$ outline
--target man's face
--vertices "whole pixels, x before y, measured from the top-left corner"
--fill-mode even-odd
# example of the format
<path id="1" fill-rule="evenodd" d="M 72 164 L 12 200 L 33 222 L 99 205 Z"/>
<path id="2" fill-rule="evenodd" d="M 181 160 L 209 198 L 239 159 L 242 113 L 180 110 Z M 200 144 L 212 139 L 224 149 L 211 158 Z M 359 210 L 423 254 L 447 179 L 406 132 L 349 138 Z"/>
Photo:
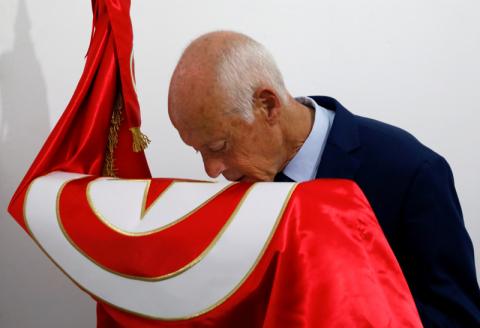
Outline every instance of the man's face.
<path id="1" fill-rule="evenodd" d="M 254 120 L 250 123 L 237 113 L 227 114 L 225 110 L 217 108 L 219 101 L 211 101 L 203 104 L 196 104 L 192 103 L 188 109 L 183 109 L 180 114 L 169 110 L 170 118 L 185 143 L 201 153 L 206 173 L 213 179 L 221 174 L 229 181 L 272 181 L 275 175 L 280 169 L 282 165 L 281 158 L 281 131 L 277 125 L 268 120 L 268 113 L 260 107 L 253 107 Z"/>

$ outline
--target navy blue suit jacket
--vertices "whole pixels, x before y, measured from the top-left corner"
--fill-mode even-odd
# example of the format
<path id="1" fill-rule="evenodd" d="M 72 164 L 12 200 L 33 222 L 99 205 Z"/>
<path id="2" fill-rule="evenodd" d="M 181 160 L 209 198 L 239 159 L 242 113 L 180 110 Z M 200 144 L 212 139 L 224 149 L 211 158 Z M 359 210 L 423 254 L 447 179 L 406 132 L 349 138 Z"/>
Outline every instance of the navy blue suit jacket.
<path id="1" fill-rule="evenodd" d="M 364 192 L 373 209 L 390 245 L 398 260 L 411 290 L 423 323 L 427 327 L 480 327 L 480 292 L 476 277 L 473 249 L 472 243 L 465 228 L 461 209 L 455 189 L 451 170 L 445 159 L 421 143 L 406 131 L 384 123 L 352 114 L 333 98 L 321 96 L 312 97 L 322 107 L 336 112 L 332 126 L 317 174 L 317 178 L 345 178 L 354 180 Z"/>

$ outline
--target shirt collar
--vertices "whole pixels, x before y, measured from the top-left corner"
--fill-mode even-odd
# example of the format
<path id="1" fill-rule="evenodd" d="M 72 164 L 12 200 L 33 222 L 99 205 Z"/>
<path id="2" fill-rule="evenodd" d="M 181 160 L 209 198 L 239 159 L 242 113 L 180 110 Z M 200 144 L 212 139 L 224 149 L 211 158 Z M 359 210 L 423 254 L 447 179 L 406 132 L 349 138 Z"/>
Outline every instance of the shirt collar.
<path id="1" fill-rule="evenodd" d="M 312 98 L 306 97 L 297 97 L 295 100 L 314 110 L 314 120 L 312 128 L 307 138 L 295 156 L 292 158 L 283 171 L 284 174 L 296 182 L 308 181 L 314 179 L 317 171 L 330 129 L 332 125 L 335 113 L 334 111 L 330 111 L 318 105 Z"/>

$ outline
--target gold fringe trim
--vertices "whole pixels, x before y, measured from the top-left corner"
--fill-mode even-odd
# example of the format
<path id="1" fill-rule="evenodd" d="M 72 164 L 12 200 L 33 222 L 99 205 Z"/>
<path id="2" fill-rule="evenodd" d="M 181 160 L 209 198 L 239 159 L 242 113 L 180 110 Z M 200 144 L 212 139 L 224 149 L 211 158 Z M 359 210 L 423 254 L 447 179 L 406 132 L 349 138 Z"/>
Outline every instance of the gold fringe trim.
<path id="1" fill-rule="evenodd" d="M 114 160 L 114 152 L 116 147 L 118 143 L 119 132 L 122 120 L 123 99 L 120 93 L 117 97 L 112 113 L 108 138 L 106 152 L 104 161 L 103 172 L 102 176 L 116 177 L 116 170 Z"/>
<path id="2" fill-rule="evenodd" d="M 133 127 L 129 129 L 131 131 L 133 138 L 133 151 L 136 152 L 140 152 L 147 148 L 149 143 L 150 143 L 150 139 L 144 134 L 141 132 L 139 127 Z"/>

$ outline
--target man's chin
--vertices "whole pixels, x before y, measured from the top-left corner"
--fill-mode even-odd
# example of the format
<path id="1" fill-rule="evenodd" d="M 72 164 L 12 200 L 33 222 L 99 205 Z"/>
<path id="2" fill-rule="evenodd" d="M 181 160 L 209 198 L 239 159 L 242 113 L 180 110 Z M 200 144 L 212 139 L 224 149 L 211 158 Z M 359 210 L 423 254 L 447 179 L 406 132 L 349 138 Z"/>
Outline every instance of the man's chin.
<path id="1" fill-rule="evenodd" d="M 247 182 L 251 183 L 264 181 L 260 179 L 259 178 L 246 176 L 243 176 L 238 179 L 235 181 L 242 182 Z"/>
<path id="2" fill-rule="evenodd" d="M 251 183 L 255 182 L 270 181 L 270 180 L 261 178 L 244 175 L 242 176 L 241 176 L 233 178 L 226 176 L 224 176 L 227 180 L 237 182 L 249 182 Z"/>
<path id="3" fill-rule="evenodd" d="M 251 177 L 246 176 L 242 176 L 233 178 L 225 176 L 224 176 L 228 181 L 237 182 L 256 182 L 260 180 L 256 179 L 255 179 Z"/>

